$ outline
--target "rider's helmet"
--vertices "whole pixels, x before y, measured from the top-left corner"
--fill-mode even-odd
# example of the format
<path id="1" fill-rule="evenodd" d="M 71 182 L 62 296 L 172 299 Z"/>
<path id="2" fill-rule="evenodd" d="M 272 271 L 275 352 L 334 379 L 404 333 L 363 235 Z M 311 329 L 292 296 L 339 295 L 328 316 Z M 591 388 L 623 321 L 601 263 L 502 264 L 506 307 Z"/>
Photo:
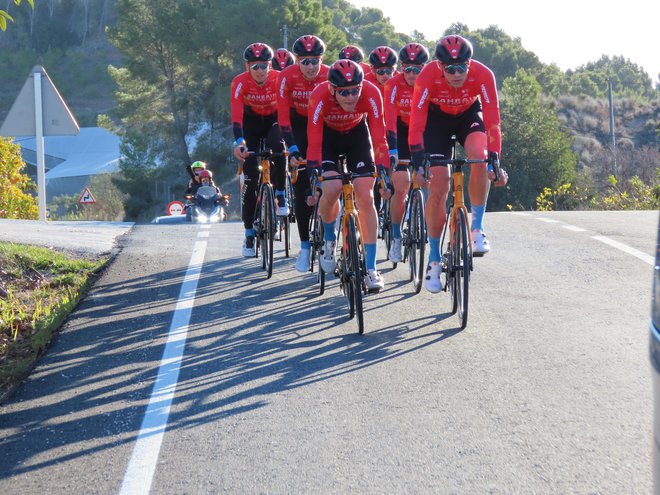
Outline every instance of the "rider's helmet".
<path id="1" fill-rule="evenodd" d="M 272 60 L 273 56 L 273 51 L 270 46 L 264 43 L 251 43 L 245 50 L 243 55 L 246 62 L 250 63 L 253 62 L 267 62 Z"/>
<path id="2" fill-rule="evenodd" d="M 358 85 L 362 83 L 364 75 L 363 71 L 359 64 L 351 60 L 339 60 L 330 67 L 328 74 L 328 80 L 331 85 L 335 87 L 348 87 Z"/>
<path id="3" fill-rule="evenodd" d="M 359 64 L 361 62 L 364 60 L 364 55 L 361 49 L 354 45 L 347 45 L 339 51 L 339 57 L 338 55 L 339 60 L 344 60 L 346 59 L 351 60 Z"/>
<path id="4" fill-rule="evenodd" d="M 466 39 L 458 35 L 449 35 L 441 39 L 436 46 L 435 55 L 438 60 L 444 64 L 461 64 L 471 60 L 473 53 L 473 48 L 471 43 Z"/>
<path id="5" fill-rule="evenodd" d="M 427 63 L 430 57 L 428 49 L 424 46 L 418 43 L 408 43 L 399 51 L 399 59 L 403 65 L 404 64 L 422 65 Z"/>
<path id="6" fill-rule="evenodd" d="M 325 44 L 320 38 L 314 35 L 305 35 L 298 38 L 293 45 L 292 50 L 295 55 L 299 57 L 318 57 L 323 55 L 325 51 Z"/>
<path id="7" fill-rule="evenodd" d="M 372 67 L 376 68 L 389 67 L 393 67 L 397 64 L 398 60 L 397 54 L 392 48 L 385 46 L 379 46 L 372 51 L 369 56 L 369 62 Z"/>
<path id="8" fill-rule="evenodd" d="M 284 48 L 278 48 L 275 52 L 272 62 L 272 66 L 274 70 L 280 71 L 289 66 L 294 64 L 295 60 L 293 54 Z"/>
<path id="9" fill-rule="evenodd" d="M 206 163 L 201 161 L 196 161 L 192 163 L 191 168 L 193 172 L 194 173 L 198 174 L 198 172 L 206 169 Z"/>
<path id="10" fill-rule="evenodd" d="M 199 175 L 200 182 L 201 182 L 205 179 L 208 179 L 209 183 L 210 183 L 212 179 L 212 175 L 211 171 L 207 170 L 203 170 Z"/>

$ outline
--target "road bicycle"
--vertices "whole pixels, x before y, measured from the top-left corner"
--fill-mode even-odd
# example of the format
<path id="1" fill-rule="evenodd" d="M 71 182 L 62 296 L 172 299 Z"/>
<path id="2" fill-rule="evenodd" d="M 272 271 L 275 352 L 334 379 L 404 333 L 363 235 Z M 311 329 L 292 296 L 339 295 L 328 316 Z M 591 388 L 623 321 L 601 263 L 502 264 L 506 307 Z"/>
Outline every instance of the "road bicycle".
<path id="1" fill-rule="evenodd" d="M 319 212 L 319 200 L 317 199 L 314 205 L 313 211 L 309 221 L 310 245 L 310 272 L 314 272 L 315 261 L 320 258 L 320 254 L 322 250 L 324 242 L 323 235 L 324 237 L 323 224 Z M 310 190 L 313 197 L 317 191 L 321 192 L 319 187 L 320 182 L 317 168 L 309 172 Z M 319 294 L 323 295 L 325 287 L 325 273 L 319 265 L 316 275 L 317 281 L 319 284 Z"/>
<path id="2" fill-rule="evenodd" d="M 265 139 L 261 138 L 258 152 L 247 152 L 258 159 L 259 178 L 258 180 L 259 186 L 253 224 L 255 239 L 255 257 L 258 258 L 261 251 L 262 269 L 267 270 L 267 278 L 271 278 L 273 266 L 273 246 L 277 225 L 274 191 L 270 179 L 270 172 L 273 158 L 280 156 L 285 156 L 285 153 L 277 153 L 266 147 Z"/>
<path id="3" fill-rule="evenodd" d="M 342 180 L 343 207 L 340 219 L 337 237 L 337 247 L 339 254 L 336 261 L 335 276 L 339 278 L 341 291 L 346 296 L 349 308 L 349 319 L 353 319 L 357 315 L 358 332 L 363 335 L 364 329 L 363 296 L 368 293 L 365 281 L 366 273 L 365 252 L 362 238 L 360 234 L 360 224 L 355 199 L 354 187 L 352 181 L 357 178 L 370 177 L 375 177 L 374 173 L 359 174 L 347 171 L 346 158 L 343 154 L 338 159 L 338 167 L 340 172 L 336 175 L 319 177 L 319 181 Z"/>
<path id="4" fill-rule="evenodd" d="M 425 160 L 431 164 L 448 165 L 451 170 L 452 200 L 447 212 L 447 219 L 441 238 L 440 244 L 442 248 L 442 269 L 445 279 L 443 291 L 451 291 L 451 315 L 457 313 L 462 330 L 467 326 L 468 318 L 469 284 L 470 274 L 473 269 L 473 256 L 468 217 L 468 211 L 464 201 L 464 166 L 477 163 L 487 163 L 493 170 L 497 181 L 499 174 L 499 160 L 496 152 L 487 159 L 469 159 L 456 157 L 456 137 L 452 135 L 452 159 L 439 159 L 432 155 L 427 155 Z"/>
<path id="5" fill-rule="evenodd" d="M 421 186 L 417 184 L 417 173 L 423 173 L 413 169 L 411 183 L 405 203 L 401 232 L 402 236 L 402 261 L 408 263 L 409 273 L 409 281 L 413 282 L 413 286 L 416 294 L 421 291 L 424 275 L 424 262 L 427 237 L 425 218 L 425 204 L 424 195 Z M 400 160 L 400 165 L 410 165 L 410 160 Z M 428 167 L 425 167 L 423 174 L 426 179 L 428 175 Z"/>
<path id="6" fill-rule="evenodd" d="M 378 222 L 379 228 L 378 233 L 378 237 L 384 241 L 388 255 L 392 244 L 392 230 L 391 207 L 391 198 L 387 199 L 381 198 L 381 207 L 378 213 Z M 378 166 L 378 179 L 380 183 L 380 188 L 384 190 L 390 189 L 392 192 L 392 188 L 386 171 L 383 166 Z M 397 268 L 397 263 L 392 261 L 393 268 Z"/>
<path id="7" fill-rule="evenodd" d="M 289 205 L 289 213 L 286 215 L 276 215 L 277 227 L 277 232 L 276 241 L 284 241 L 285 255 L 288 259 L 290 255 L 291 241 L 291 224 L 295 222 L 295 199 L 293 189 L 294 181 L 287 165 L 286 173 L 285 192 L 286 203 Z M 293 171 L 297 176 L 297 168 Z"/>

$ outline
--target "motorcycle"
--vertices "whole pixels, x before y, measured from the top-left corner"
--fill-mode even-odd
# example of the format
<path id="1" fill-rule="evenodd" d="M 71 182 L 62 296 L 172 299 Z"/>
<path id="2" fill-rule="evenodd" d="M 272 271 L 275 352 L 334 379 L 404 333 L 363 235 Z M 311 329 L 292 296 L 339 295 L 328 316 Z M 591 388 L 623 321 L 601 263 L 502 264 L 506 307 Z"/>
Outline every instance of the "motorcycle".
<path id="1" fill-rule="evenodd" d="M 209 186 L 200 186 L 194 195 L 188 193 L 185 197 L 186 201 L 185 206 L 186 221 L 198 223 L 215 223 L 227 220 L 227 215 L 223 207 L 228 205 L 230 194 L 225 194 L 220 198 L 215 187 Z"/>

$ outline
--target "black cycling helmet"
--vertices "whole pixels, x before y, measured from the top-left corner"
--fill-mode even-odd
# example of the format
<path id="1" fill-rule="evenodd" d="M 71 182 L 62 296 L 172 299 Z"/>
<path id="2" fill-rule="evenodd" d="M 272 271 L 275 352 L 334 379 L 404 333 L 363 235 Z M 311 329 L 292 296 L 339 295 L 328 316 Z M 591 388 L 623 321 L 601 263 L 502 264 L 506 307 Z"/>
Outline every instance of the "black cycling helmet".
<path id="1" fill-rule="evenodd" d="M 435 56 L 442 64 L 459 64 L 464 63 L 471 59 L 473 54 L 472 44 L 466 39 L 458 35 L 450 35 L 445 37 L 436 45 Z"/>
<path id="2" fill-rule="evenodd" d="M 402 64 L 409 64 L 424 65 L 429 61 L 430 57 L 428 49 L 424 46 L 418 43 L 408 43 L 399 51 L 399 59 Z"/>
<path id="3" fill-rule="evenodd" d="M 251 43 L 245 50 L 243 55 L 246 62 L 267 62 L 272 60 L 273 56 L 273 51 L 268 44 L 261 43 Z"/>
<path id="4" fill-rule="evenodd" d="M 340 50 L 338 58 L 341 60 L 348 59 L 346 60 L 351 60 L 359 64 L 364 60 L 364 55 L 361 49 L 354 45 L 348 45 Z"/>
<path id="5" fill-rule="evenodd" d="M 372 51 L 369 56 L 369 62 L 371 66 L 375 68 L 388 67 L 393 67 L 397 64 L 398 60 L 397 54 L 392 48 L 385 46 L 379 46 Z"/>
<path id="6" fill-rule="evenodd" d="M 351 60 L 339 60 L 332 65 L 328 73 L 328 80 L 331 85 L 335 87 L 346 87 L 358 85 L 362 83 L 364 75 L 362 68 L 359 64 Z"/>
<path id="7" fill-rule="evenodd" d="M 295 60 L 293 54 L 284 48 L 280 48 L 275 51 L 274 56 L 272 60 L 272 66 L 274 70 L 280 71 L 289 66 L 295 64 Z"/>
<path id="8" fill-rule="evenodd" d="M 305 35 L 298 38 L 294 43 L 292 49 L 293 52 L 297 57 L 310 56 L 318 57 L 323 55 L 325 51 L 325 44 L 321 39 L 314 35 Z"/>

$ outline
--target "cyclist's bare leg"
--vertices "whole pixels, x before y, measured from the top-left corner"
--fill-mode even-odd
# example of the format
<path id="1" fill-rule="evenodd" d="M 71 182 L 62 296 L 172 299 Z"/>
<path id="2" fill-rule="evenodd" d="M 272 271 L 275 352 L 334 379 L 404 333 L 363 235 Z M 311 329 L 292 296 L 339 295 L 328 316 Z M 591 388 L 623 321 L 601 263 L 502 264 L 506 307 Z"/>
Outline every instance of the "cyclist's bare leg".
<path id="1" fill-rule="evenodd" d="M 426 204 L 425 213 L 429 237 L 440 238 L 446 219 L 446 203 L 450 182 L 449 167 L 441 166 L 431 167 L 430 173 L 431 177 L 429 187 L 429 196 Z"/>
<path id="2" fill-rule="evenodd" d="M 357 178 L 353 182 L 354 186 L 362 237 L 365 244 L 377 243 L 377 228 L 378 224 L 377 213 L 374 205 L 373 194 L 373 190 L 375 179 L 370 177 Z"/>
<path id="3" fill-rule="evenodd" d="M 326 223 L 334 223 L 339 212 L 339 202 L 338 202 L 342 188 L 342 184 L 340 180 L 322 181 L 322 194 L 319 200 L 319 211 L 322 221 Z M 337 172 L 324 172 L 322 176 L 335 176 Z"/>
<path id="4" fill-rule="evenodd" d="M 488 176 L 487 163 L 475 164 L 470 165 L 469 193 L 472 204 L 479 205 L 485 205 L 488 197 L 490 183 Z M 473 132 L 466 137 L 465 144 L 465 150 L 469 159 L 483 159 L 487 158 L 487 137 L 485 133 L 481 132 Z"/>
<path id="5" fill-rule="evenodd" d="M 405 204 L 405 198 L 410 186 L 410 181 L 411 181 L 409 172 L 406 170 L 404 171 L 394 171 L 392 174 L 392 182 L 394 186 L 394 194 L 391 201 L 391 212 L 392 222 L 400 224 L 404 214 Z"/>

